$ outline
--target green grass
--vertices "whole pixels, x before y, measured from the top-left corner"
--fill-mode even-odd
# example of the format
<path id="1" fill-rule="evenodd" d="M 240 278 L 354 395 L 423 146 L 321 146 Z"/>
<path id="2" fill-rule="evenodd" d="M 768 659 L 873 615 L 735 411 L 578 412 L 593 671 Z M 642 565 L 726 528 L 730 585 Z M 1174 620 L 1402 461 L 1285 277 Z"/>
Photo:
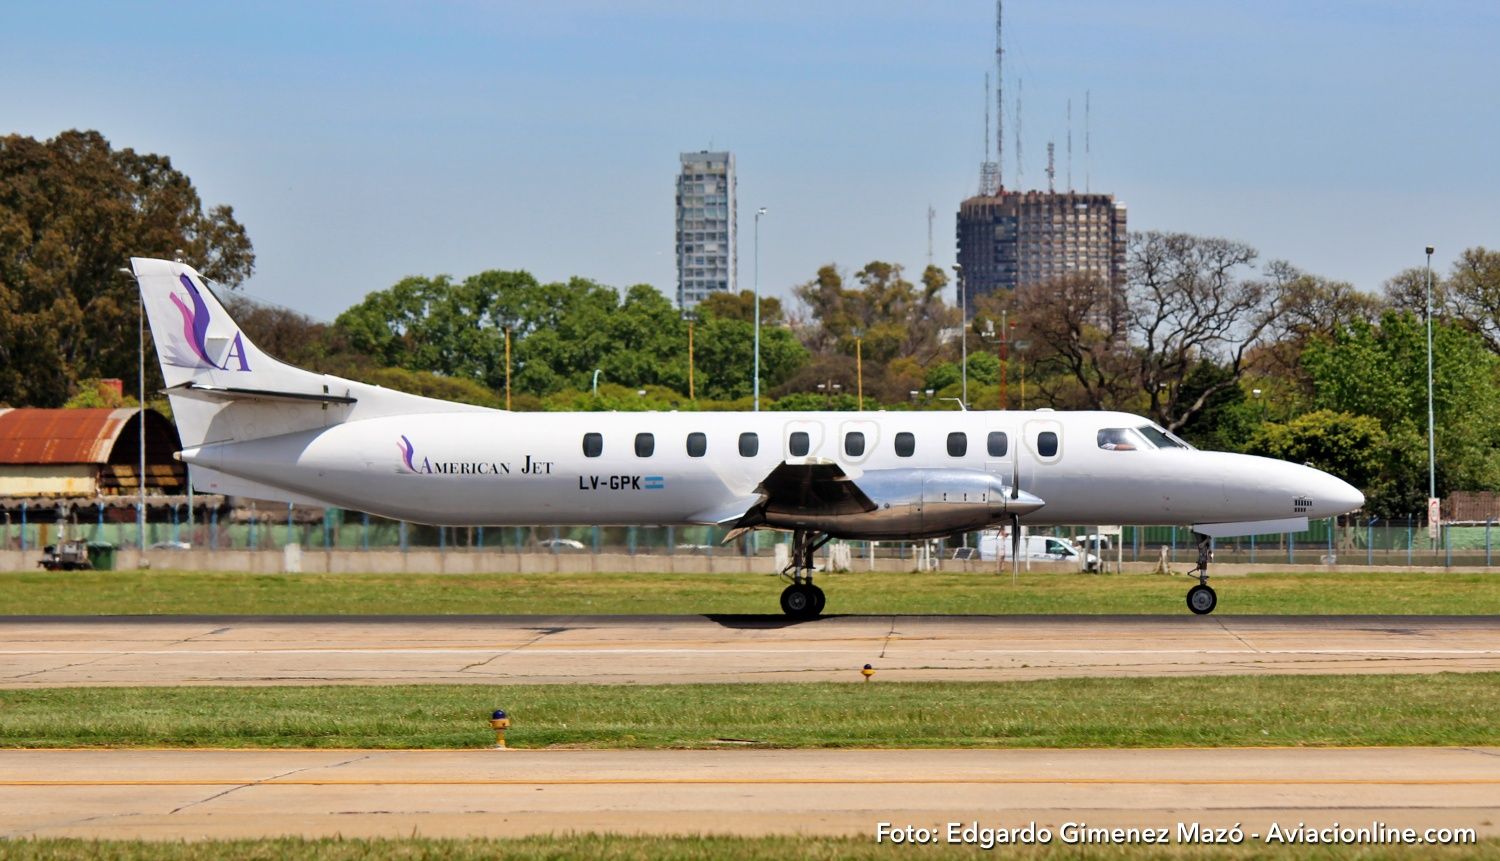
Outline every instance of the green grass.
<path id="1" fill-rule="evenodd" d="M 720 614 L 777 613 L 780 581 L 765 574 L 509 574 L 441 575 L 398 574 L 268 575 L 160 570 L 74 573 L 0 572 L 0 615 L 189 614 Z M 1022 574 L 1018 585 L 993 573 L 827 574 L 818 578 L 828 595 L 829 614 L 1184 613 L 1189 577 L 1153 575 Z M 1258 574 L 1216 579 L 1220 614 L 1500 614 L 1500 574 L 1374 572 L 1355 573 Z"/>
<path id="2" fill-rule="evenodd" d="M 877 845 L 867 837 L 666 837 L 578 834 L 510 839 L 302 839 L 298 838 L 189 842 L 93 841 L 70 839 L 12 840 L 0 844 L 0 858 L 28 861 L 66 861 L 88 859 L 111 861 L 177 861 L 184 859 L 213 858 L 234 861 L 279 861 L 283 859 L 316 859 L 320 861 L 426 861 L 430 859 L 544 861 L 567 859 L 595 859 L 603 861 L 776 861 L 795 857 L 811 861 L 998 857 L 1038 858 L 1103 859 L 1170 858 L 1175 859 L 1322 858 L 1358 861 L 1405 858 L 1474 859 L 1500 856 L 1500 840 L 1486 839 L 1472 846 L 1289 848 L 1250 843 L 1237 847 L 1009 847 L 989 852 L 973 847 Z"/>
<path id="3" fill-rule="evenodd" d="M 618 686 L 569 685 L 411 686 L 64 688 L 0 691 L 0 747 L 469 748 L 493 744 L 487 721 L 492 708 L 505 708 L 513 715 L 512 747 L 716 748 L 729 739 L 782 748 L 884 747 L 889 748 L 1134 748 L 1138 747 L 1500 745 L 1500 673 L 1465 674 L 1074 679 L 988 683 L 808 683 Z"/>

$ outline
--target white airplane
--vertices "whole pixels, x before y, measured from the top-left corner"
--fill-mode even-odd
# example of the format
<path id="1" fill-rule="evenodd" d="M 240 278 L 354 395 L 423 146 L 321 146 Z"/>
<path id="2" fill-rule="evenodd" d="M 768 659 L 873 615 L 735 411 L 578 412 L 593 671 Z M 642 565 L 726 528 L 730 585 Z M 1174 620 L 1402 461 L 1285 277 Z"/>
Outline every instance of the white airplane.
<path id="1" fill-rule="evenodd" d="M 194 488 L 211 492 L 366 511 L 386 517 L 435 525 L 642 525 L 705 524 L 729 527 L 731 538 L 753 528 L 792 531 L 795 544 L 780 605 L 789 616 L 815 616 L 824 609 L 823 591 L 812 583 L 813 553 L 831 538 L 897 540 L 941 537 L 1008 524 L 1017 539 L 1020 526 L 1106 523 L 1190 526 L 1198 536 L 1199 568 L 1186 602 L 1194 613 L 1207 614 L 1217 605 L 1207 572 L 1211 538 L 1304 530 L 1309 519 L 1343 514 L 1363 506 L 1363 494 L 1342 480 L 1307 466 L 1239 454 L 1199 451 L 1144 417 L 1118 412 L 992 411 L 818 413 L 814 412 L 516 413 L 431 399 L 295 368 L 266 355 L 240 331 L 194 269 L 178 262 L 132 258 L 174 413 Z"/>

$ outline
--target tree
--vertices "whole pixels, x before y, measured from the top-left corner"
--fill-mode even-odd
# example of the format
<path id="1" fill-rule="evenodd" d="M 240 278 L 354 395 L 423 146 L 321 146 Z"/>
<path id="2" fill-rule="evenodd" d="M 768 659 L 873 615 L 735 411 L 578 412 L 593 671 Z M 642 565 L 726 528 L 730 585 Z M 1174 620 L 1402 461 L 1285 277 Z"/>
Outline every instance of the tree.
<path id="1" fill-rule="evenodd" d="M 250 240 L 228 205 L 206 210 L 188 177 L 173 167 L 168 157 L 114 149 L 98 131 L 67 131 L 46 142 L 18 135 L 0 137 L 0 402 L 54 406 L 65 402 L 78 379 L 89 377 L 135 377 L 138 296 L 133 282 L 118 271 L 132 256 L 183 257 L 207 277 L 229 288 L 237 287 L 253 270 L 254 256 Z M 147 373 L 159 377 L 151 387 L 160 387 L 159 370 L 150 362 Z"/>
<path id="2" fill-rule="evenodd" d="M 1391 443 L 1389 450 L 1391 490 L 1383 493 L 1381 512 L 1391 514 L 1421 511 L 1427 494 L 1426 465 L 1426 336 L 1424 323 L 1415 314 L 1387 311 L 1377 324 L 1357 322 L 1330 340 L 1310 343 L 1303 360 L 1315 388 L 1315 407 L 1377 418 Z M 1433 327 L 1435 441 L 1437 492 L 1440 497 L 1454 490 L 1485 490 L 1500 487 L 1500 358 L 1486 349 L 1482 337 L 1458 325 L 1440 321 Z"/>
<path id="3" fill-rule="evenodd" d="M 1449 306 L 1453 314 L 1483 338 L 1491 352 L 1500 353 L 1500 252 L 1478 247 L 1465 250 L 1454 264 L 1447 282 Z"/>
<path id="4" fill-rule="evenodd" d="M 747 322 L 754 322 L 755 298 L 753 291 L 743 290 L 737 293 L 718 291 L 710 293 L 697 307 L 697 313 L 701 316 L 710 316 Z M 761 296 L 760 301 L 761 322 L 763 326 L 782 325 L 784 321 L 782 304 L 779 298 L 768 296 Z"/>
<path id="5" fill-rule="evenodd" d="M 1265 424 L 1248 442 L 1247 453 L 1305 464 L 1339 477 L 1362 490 L 1367 498 L 1366 508 L 1390 515 L 1392 505 L 1401 506 L 1400 495 L 1392 493 L 1401 478 L 1399 469 L 1392 469 L 1390 441 L 1379 420 L 1374 417 L 1323 409 L 1301 415 L 1284 424 Z"/>

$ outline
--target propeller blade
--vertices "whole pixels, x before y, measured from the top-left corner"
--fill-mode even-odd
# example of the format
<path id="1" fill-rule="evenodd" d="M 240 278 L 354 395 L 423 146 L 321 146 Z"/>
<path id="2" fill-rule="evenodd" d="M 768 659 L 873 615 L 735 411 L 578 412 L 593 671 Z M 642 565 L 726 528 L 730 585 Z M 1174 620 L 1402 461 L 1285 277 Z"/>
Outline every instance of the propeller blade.
<path id="1" fill-rule="evenodd" d="M 1011 556 L 1013 576 L 1013 586 L 1018 582 L 1020 539 L 1020 514 L 1011 514 L 1012 528 L 1012 549 Z"/>

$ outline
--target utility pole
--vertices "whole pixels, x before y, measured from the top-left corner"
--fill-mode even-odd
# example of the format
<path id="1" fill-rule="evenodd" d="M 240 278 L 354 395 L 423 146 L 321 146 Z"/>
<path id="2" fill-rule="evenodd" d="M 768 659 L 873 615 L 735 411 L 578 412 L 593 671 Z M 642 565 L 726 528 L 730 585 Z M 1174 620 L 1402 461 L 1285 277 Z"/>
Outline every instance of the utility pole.
<path id="1" fill-rule="evenodd" d="M 760 323 L 759 260 L 759 222 L 761 217 L 767 213 L 766 207 L 759 207 L 755 215 L 754 224 L 754 310 L 753 410 L 758 412 L 760 408 Z"/>
<path id="2" fill-rule="evenodd" d="M 507 327 L 504 332 L 505 338 L 505 407 L 508 412 L 512 409 L 511 391 L 511 372 L 512 368 L 511 353 L 511 330 Z"/>
<path id="3" fill-rule="evenodd" d="M 1430 245 L 1425 247 L 1426 259 L 1426 317 L 1427 403 L 1429 490 L 1428 502 L 1429 536 L 1435 543 L 1438 537 L 1440 526 L 1440 504 L 1435 493 L 1435 426 L 1433 400 L 1433 350 L 1432 317 L 1433 313 L 1432 294 L 1431 258 L 1435 249 Z"/>
<path id="4" fill-rule="evenodd" d="M 966 292 L 963 278 L 964 274 L 962 264 L 955 263 L 953 267 L 955 273 L 961 308 L 961 343 L 962 359 L 961 364 L 962 394 L 963 402 L 966 409 L 968 404 L 967 389 L 967 338 L 968 320 L 966 300 Z"/>

